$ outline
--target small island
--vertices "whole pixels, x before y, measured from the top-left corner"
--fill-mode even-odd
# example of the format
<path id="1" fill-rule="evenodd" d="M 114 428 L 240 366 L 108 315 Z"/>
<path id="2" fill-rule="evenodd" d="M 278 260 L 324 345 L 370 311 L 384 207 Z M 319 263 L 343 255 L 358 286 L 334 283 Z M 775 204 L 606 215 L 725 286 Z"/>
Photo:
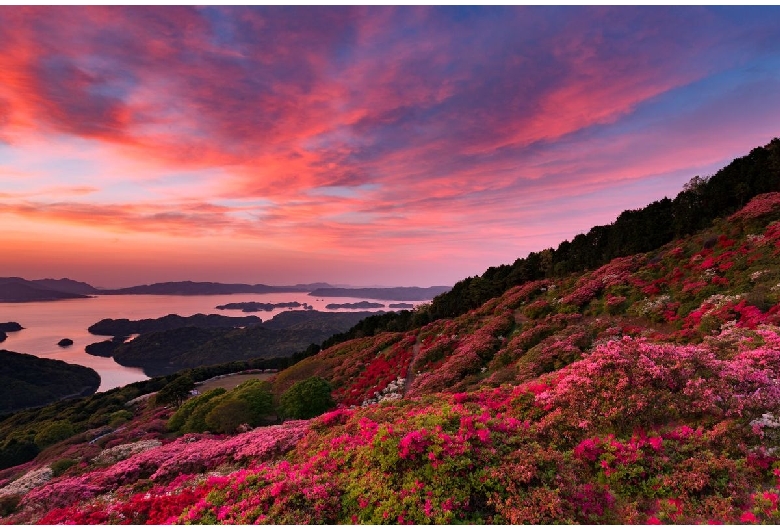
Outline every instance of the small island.
<path id="1" fill-rule="evenodd" d="M 0 331 L 0 343 L 4 342 L 7 338 L 7 334 L 3 331 Z"/>
<path id="2" fill-rule="evenodd" d="M 67 347 L 73 345 L 73 340 L 68 338 L 62 338 L 57 344 L 58 346 L 63 347 Z"/>
<path id="3" fill-rule="evenodd" d="M 5 332 L 15 332 L 24 329 L 18 322 L 6 322 L 4 323 L 0 323 L 0 331 Z"/>
<path id="4" fill-rule="evenodd" d="M 287 308 L 291 309 L 302 308 L 305 310 L 310 310 L 314 307 L 306 303 L 302 304 L 296 301 L 279 303 L 266 303 L 251 301 L 249 302 L 243 302 L 229 303 L 222 305 L 216 306 L 216 309 L 221 310 L 240 310 L 245 313 L 263 311 L 272 311 L 279 308 Z"/>
<path id="5" fill-rule="evenodd" d="M 410 309 L 414 308 L 414 304 L 404 303 L 391 303 L 390 305 L 389 303 L 389 308 L 404 309 Z"/>
<path id="6" fill-rule="evenodd" d="M 386 306 L 384 304 L 365 301 L 354 303 L 346 303 L 340 304 L 332 303 L 326 305 L 326 309 L 362 309 L 379 308 L 383 308 Z"/>

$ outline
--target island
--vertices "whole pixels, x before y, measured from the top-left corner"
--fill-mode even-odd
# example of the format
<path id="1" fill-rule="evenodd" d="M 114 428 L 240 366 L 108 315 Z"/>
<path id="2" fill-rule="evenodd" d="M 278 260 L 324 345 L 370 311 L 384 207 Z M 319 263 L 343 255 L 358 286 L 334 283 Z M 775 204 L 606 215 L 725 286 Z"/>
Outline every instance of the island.
<path id="1" fill-rule="evenodd" d="M 391 303 L 390 305 L 389 303 L 389 308 L 402 309 L 410 309 L 414 308 L 414 304 L 404 303 Z"/>
<path id="2" fill-rule="evenodd" d="M 15 322 L 6 322 L 4 323 L 0 323 L 0 331 L 7 332 L 15 332 L 24 329 L 19 323 Z"/>
<path id="3" fill-rule="evenodd" d="M 73 345 L 73 340 L 68 338 L 62 338 L 57 344 L 58 346 L 63 347 L 67 347 Z"/>
<path id="4" fill-rule="evenodd" d="M 182 369 L 234 361 L 240 361 L 262 357 L 266 358 L 285 357 L 304 350 L 312 344 L 319 344 L 336 334 L 346 332 L 366 317 L 378 314 L 374 312 L 344 312 L 336 313 L 292 310 L 283 312 L 262 324 L 233 329 L 185 327 L 156 332 L 144 333 L 130 341 L 119 345 L 113 350 L 113 359 L 123 366 L 141 367 L 149 377 L 170 374 Z"/>
<path id="5" fill-rule="evenodd" d="M 255 316 L 235 317 L 213 314 L 208 315 L 200 314 L 184 317 L 174 314 L 170 314 L 163 317 L 152 319 L 131 320 L 127 319 L 104 319 L 87 328 L 89 332 L 95 335 L 122 336 L 168 330 L 186 327 L 211 328 L 235 328 L 259 324 L 263 321 Z"/>
<path id="6" fill-rule="evenodd" d="M 272 311 L 279 308 L 287 308 L 291 309 L 302 308 L 305 310 L 310 310 L 314 308 L 306 302 L 302 304 L 296 301 L 279 303 L 267 303 L 251 301 L 249 302 L 237 302 L 216 306 L 216 309 L 221 310 L 240 310 L 244 312 Z"/>
<path id="7" fill-rule="evenodd" d="M 3 331 L 0 331 L 0 343 L 4 342 L 7 338 L 7 334 Z"/>
<path id="8" fill-rule="evenodd" d="M 379 308 L 383 308 L 386 306 L 384 304 L 365 301 L 354 303 L 345 303 L 341 304 L 333 303 L 326 305 L 326 309 L 364 309 Z"/>

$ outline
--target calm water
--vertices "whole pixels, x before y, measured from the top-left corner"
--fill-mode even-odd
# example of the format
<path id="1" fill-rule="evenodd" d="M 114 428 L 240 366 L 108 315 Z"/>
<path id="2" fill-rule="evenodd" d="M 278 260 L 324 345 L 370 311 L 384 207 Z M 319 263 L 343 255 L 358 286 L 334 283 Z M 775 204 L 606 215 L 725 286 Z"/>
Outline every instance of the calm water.
<path id="1" fill-rule="evenodd" d="M 271 312 L 244 313 L 234 310 L 216 310 L 215 306 L 233 302 L 245 302 L 252 301 L 268 303 L 296 302 L 309 304 L 318 310 L 326 311 L 325 306 L 331 303 L 353 303 L 363 300 L 358 298 L 334 297 L 318 299 L 305 293 L 276 293 L 267 295 L 249 294 L 194 296 L 126 295 L 103 295 L 92 298 L 46 302 L 16 303 L 0 303 L 0 322 L 17 321 L 26 329 L 8 334 L 7 340 L 0 344 L 0 349 L 30 354 L 40 357 L 60 360 L 89 367 L 97 371 L 101 378 L 100 392 L 148 378 L 140 368 L 123 367 L 109 358 L 96 357 L 86 353 L 85 348 L 88 344 L 108 339 L 110 337 L 91 335 L 86 328 L 104 318 L 126 318 L 132 320 L 161 317 L 170 314 L 188 316 L 199 313 L 233 316 L 255 315 L 265 321 L 286 309 L 277 309 Z M 70 338 L 75 342 L 71 347 L 62 348 L 56 345 L 61 338 Z M 387 301 L 370 300 L 388 305 Z M 416 304 L 421 302 L 406 302 Z"/>

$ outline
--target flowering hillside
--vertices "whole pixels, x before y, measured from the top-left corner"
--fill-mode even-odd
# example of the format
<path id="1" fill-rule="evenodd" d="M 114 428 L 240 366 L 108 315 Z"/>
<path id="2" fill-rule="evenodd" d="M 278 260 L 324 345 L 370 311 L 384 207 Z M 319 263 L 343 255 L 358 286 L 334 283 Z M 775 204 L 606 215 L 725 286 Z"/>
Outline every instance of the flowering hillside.
<path id="1" fill-rule="evenodd" d="M 522 284 L 460 317 L 439 320 L 408 332 L 387 332 L 338 344 L 279 373 L 271 385 L 278 396 L 297 382 L 316 375 L 329 381 L 339 408 L 311 420 L 287 422 L 231 436 L 204 434 L 173 435 L 163 427 L 172 410 L 143 405 L 127 426 L 91 443 L 77 439 L 54 447 L 0 479 L 0 521 L 10 523 L 441 523 L 681 523 L 780 523 L 780 242 L 780 193 L 758 196 L 740 211 L 689 238 L 678 240 L 650 253 L 620 258 L 588 273 Z M 62 470 L 64 457 L 74 462 Z"/>

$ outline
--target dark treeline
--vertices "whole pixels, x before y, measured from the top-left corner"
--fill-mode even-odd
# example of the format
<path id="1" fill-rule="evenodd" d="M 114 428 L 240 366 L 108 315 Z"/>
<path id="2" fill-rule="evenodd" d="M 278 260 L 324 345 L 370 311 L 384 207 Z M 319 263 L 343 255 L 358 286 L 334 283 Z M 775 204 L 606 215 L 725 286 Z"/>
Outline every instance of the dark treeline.
<path id="1" fill-rule="evenodd" d="M 457 283 L 452 290 L 435 298 L 431 306 L 431 319 L 457 316 L 477 307 L 514 286 L 538 279 L 556 277 L 598 268 L 615 258 L 652 251 L 676 239 L 706 228 L 717 218 L 727 216 L 741 208 L 756 195 L 780 190 L 780 139 L 776 138 L 765 146 L 753 149 L 747 156 L 738 158 L 709 178 L 694 177 L 673 200 L 665 198 L 640 209 L 623 211 L 613 224 L 592 227 L 587 234 L 579 234 L 571 241 L 565 240 L 556 248 L 530 253 L 527 257 L 516 260 L 513 264 L 490 268 L 481 276 L 467 278 Z"/>
<path id="2" fill-rule="evenodd" d="M 600 267 L 615 258 L 652 251 L 676 239 L 706 228 L 717 218 L 727 216 L 741 208 L 756 195 L 780 190 L 780 139 L 774 138 L 767 146 L 755 148 L 746 156 L 736 159 L 709 178 L 694 177 L 674 199 L 665 198 L 654 202 L 643 208 L 623 211 L 612 224 L 592 227 L 586 234 L 579 234 L 570 241 L 564 241 L 555 249 L 550 248 L 518 259 L 512 264 L 489 268 L 481 276 L 469 277 L 455 284 L 451 290 L 435 297 L 429 307 L 413 313 L 406 311 L 370 317 L 359 323 L 347 332 L 334 336 L 323 344 L 323 348 L 354 338 L 371 335 L 384 331 L 407 331 L 441 318 L 455 317 L 478 307 L 512 287 L 531 281 L 546 278 L 559 277 Z"/>

